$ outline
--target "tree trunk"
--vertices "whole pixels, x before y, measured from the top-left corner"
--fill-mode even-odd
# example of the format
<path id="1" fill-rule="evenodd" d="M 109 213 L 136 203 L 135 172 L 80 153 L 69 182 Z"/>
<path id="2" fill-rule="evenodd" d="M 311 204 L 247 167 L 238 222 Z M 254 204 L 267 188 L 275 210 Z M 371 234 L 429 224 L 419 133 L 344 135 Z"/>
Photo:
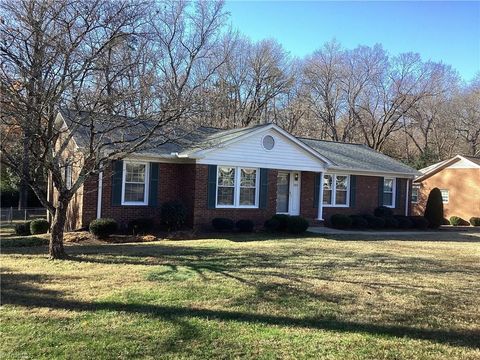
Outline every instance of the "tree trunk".
<path id="1" fill-rule="evenodd" d="M 66 258 L 66 254 L 63 245 L 64 229 L 66 221 L 66 216 L 68 205 L 68 201 L 59 201 L 58 206 L 56 209 L 51 228 L 50 240 L 49 249 L 49 254 L 51 259 L 61 259 Z"/>

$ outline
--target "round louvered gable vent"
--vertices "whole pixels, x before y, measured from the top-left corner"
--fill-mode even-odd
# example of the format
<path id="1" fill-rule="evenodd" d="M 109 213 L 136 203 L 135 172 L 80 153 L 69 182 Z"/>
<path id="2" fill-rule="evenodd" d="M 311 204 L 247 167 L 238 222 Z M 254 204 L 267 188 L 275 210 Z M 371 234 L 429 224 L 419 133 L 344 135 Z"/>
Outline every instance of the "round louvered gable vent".
<path id="1" fill-rule="evenodd" d="M 270 135 L 265 135 L 262 140 L 262 144 L 263 148 L 267 150 L 271 150 L 273 149 L 275 145 L 275 141 L 273 137 Z"/>

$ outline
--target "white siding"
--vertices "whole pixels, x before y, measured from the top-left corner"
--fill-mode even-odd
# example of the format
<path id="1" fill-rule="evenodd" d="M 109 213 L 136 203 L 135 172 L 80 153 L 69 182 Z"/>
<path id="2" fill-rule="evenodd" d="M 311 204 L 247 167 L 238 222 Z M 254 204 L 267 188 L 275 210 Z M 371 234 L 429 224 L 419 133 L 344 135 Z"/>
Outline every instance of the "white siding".
<path id="1" fill-rule="evenodd" d="M 270 129 L 255 134 L 225 146 L 208 152 L 200 159 L 196 163 L 205 164 L 232 165 L 289 170 L 318 171 L 323 171 L 324 167 L 324 162 L 311 154 L 274 129 Z M 275 145 L 273 149 L 269 151 L 264 149 L 262 145 L 262 138 L 267 135 L 272 135 L 275 141 Z"/>
<path id="2" fill-rule="evenodd" d="M 471 168 L 480 168 L 480 166 L 466 159 L 461 158 L 460 160 L 449 166 L 447 167 L 450 168 L 458 168 L 462 169 Z"/>

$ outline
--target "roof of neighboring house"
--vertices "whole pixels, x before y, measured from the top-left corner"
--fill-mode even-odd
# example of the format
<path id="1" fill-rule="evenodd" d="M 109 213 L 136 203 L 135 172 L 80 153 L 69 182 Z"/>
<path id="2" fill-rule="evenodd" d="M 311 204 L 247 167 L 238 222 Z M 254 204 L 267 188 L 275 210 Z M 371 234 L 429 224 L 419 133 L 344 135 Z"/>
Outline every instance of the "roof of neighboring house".
<path id="1" fill-rule="evenodd" d="M 412 175 L 416 175 L 419 173 L 414 169 L 392 158 L 372 149 L 365 145 L 312 139 L 302 138 L 298 138 L 303 142 L 325 156 L 336 165 L 331 168 L 362 171 L 384 173 L 399 173 Z"/>
<path id="2" fill-rule="evenodd" d="M 480 166 L 480 158 L 469 156 L 457 155 L 453 157 L 421 169 L 418 171 L 422 174 L 414 180 L 417 182 L 422 181 L 428 178 L 442 170 L 460 161 L 465 160 L 473 165 L 473 167 Z"/>
<path id="3" fill-rule="evenodd" d="M 169 157 L 195 158 L 195 153 L 206 149 L 211 149 L 257 131 L 262 128 L 274 126 L 278 131 L 286 132 L 282 129 L 273 124 L 263 124 L 249 127 L 233 129 L 223 129 L 202 126 L 192 129 L 169 128 L 165 134 L 165 128 L 153 135 L 145 145 L 134 153 L 142 155 Z M 412 168 L 365 145 L 338 142 L 296 137 L 287 133 L 297 143 L 327 161 L 329 169 L 344 170 L 352 170 L 360 172 L 369 172 L 385 174 L 403 174 L 413 176 L 418 175 L 417 171 Z M 95 127 L 100 131 L 99 124 L 105 124 L 104 128 L 108 129 L 107 141 L 123 139 L 133 139 L 148 131 L 149 126 L 153 126 L 154 120 L 83 112 L 62 109 L 60 113 L 69 128 L 73 129 L 73 136 L 78 146 L 83 147 L 88 146 L 90 139 L 90 130 L 87 124 L 92 121 L 96 123 Z M 119 123 L 123 126 L 115 126 Z"/>

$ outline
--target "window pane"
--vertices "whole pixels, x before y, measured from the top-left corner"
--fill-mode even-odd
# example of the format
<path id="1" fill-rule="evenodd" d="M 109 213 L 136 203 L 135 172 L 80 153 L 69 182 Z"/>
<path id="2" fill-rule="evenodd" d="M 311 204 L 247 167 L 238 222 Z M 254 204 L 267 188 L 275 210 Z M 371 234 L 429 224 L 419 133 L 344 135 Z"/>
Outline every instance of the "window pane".
<path id="1" fill-rule="evenodd" d="M 277 178 L 277 213 L 288 213 L 289 193 L 289 174 L 287 173 L 279 172 Z"/>
<path id="2" fill-rule="evenodd" d="M 439 190 L 441 191 L 442 201 L 442 202 L 447 203 L 448 203 L 449 199 L 449 191 L 447 190 Z"/>
<path id="3" fill-rule="evenodd" d="M 126 179 L 125 177 L 126 182 L 135 182 L 144 183 L 145 179 L 145 165 L 143 164 L 137 164 L 127 163 L 126 166 Z"/>
<path id="4" fill-rule="evenodd" d="M 124 201 L 127 202 L 144 202 L 144 199 L 145 185 L 143 184 L 125 183 L 125 190 Z"/>
<path id="5" fill-rule="evenodd" d="M 386 179 L 388 178 L 384 179 L 384 192 L 392 192 L 393 190 L 393 179 Z"/>
<path id="6" fill-rule="evenodd" d="M 324 191 L 325 189 L 329 190 L 332 189 L 332 176 L 330 175 L 324 175 L 324 179 L 323 183 Z"/>
<path id="7" fill-rule="evenodd" d="M 235 169 L 230 167 L 221 167 L 219 168 L 218 177 L 218 185 L 221 186 L 234 186 L 235 180 Z"/>
<path id="8" fill-rule="evenodd" d="M 347 190 L 348 182 L 348 177 L 346 176 L 336 176 L 336 190 Z"/>
<path id="9" fill-rule="evenodd" d="M 347 191 L 341 190 L 337 190 L 336 193 L 336 197 L 335 202 L 336 200 L 336 205 L 346 205 L 347 203 Z"/>
<path id="10" fill-rule="evenodd" d="M 240 178 L 240 186 L 243 187 L 255 187 L 256 185 L 256 170 L 254 169 L 241 169 Z"/>
<path id="11" fill-rule="evenodd" d="M 383 200 L 383 205 L 388 206 L 392 206 L 393 204 L 393 195 L 390 191 L 390 193 L 384 193 Z"/>
<path id="12" fill-rule="evenodd" d="M 411 198 L 412 202 L 418 202 L 418 195 L 419 189 L 417 187 L 413 187 L 412 190 L 412 194 Z"/>
<path id="13" fill-rule="evenodd" d="M 217 204 L 220 205 L 233 205 L 234 203 L 234 188 L 232 187 L 218 187 L 218 195 Z"/>
<path id="14" fill-rule="evenodd" d="M 330 190 L 325 190 L 324 188 L 323 195 L 323 204 L 327 205 L 331 205 L 332 199 L 332 191 Z"/>
<path id="15" fill-rule="evenodd" d="M 241 188 L 240 191 L 240 205 L 255 205 L 255 188 Z"/>

